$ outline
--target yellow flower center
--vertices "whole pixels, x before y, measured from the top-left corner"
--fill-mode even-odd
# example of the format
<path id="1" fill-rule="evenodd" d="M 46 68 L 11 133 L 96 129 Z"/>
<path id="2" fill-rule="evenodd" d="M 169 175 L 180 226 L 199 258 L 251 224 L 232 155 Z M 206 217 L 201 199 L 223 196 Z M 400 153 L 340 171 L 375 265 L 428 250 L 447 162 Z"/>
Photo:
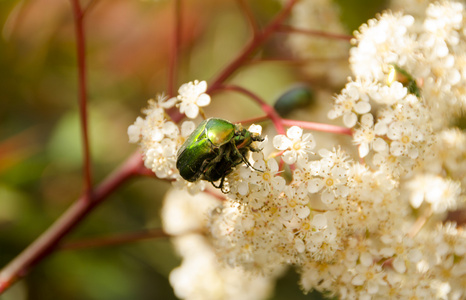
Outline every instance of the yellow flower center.
<path id="1" fill-rule="evenodd" d="M 404 135 L 403 137 L 402 135 L 401 141 L 405 144 L 409 143 L 410 141 L 410 140 L 409 136 Z"/>
<path id="2" fill-rule="evenodd" d="M 271 179 L 271 174 L 268 172 L 264 172 L 262 176 L 265 181 L 270 181 Z"/>
<path id="3" fill-rule="evenodd" d="M 326 185 L 329 186 L 333 186 L 334 184 L 334 180 L 332 178 L 328 178 L 325 182 Z"/>
<path id="4" fill-rule="evenodd" d="M 292 150 L 300 150 L 301 148 L 301 144 L 299 141 L 294 143 L 292 148 L 294 149 Z"/>
<path id="5" fill-rule="evenodd" d="M 353 106 L 353 103 L 350 101 L 344 101 L 342 104 L 342 105 L 345 109 L 346 110 L 351 110 Z"/>
<path id="6" fill-rule="evenodd" d="M 306 230 L 310 230 L 311 226 L 309 223 L 304 223 L 302 227 L 302 229 L 308 231 Z"/>

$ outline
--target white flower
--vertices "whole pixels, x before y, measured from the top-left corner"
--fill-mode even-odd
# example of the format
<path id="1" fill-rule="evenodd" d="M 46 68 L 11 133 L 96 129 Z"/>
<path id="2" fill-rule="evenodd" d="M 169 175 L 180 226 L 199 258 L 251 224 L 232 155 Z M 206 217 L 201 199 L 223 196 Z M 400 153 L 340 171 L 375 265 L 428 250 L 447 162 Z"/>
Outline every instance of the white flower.
<path id="1" fill-rule="evenodd" d="M 185 191 L 172 188 L 166 193 L 162 210 L 162 218 L 164 231 L 171 235 L 180 235 L 192 233 L 203 230 L 208 224 L 207 213 L 212 210 L 220 204 L 220 201 L 214 197 L 205 193 L 192 196 Z"/>
<path id="2" fill-rule="evenodd" d="M 253 171 L 248 166 L 242 165 L 232 171 L 228 176 L 228 181 L 230 189 L 230 193 L 233 194 L 237 193 L 242 196 L 246 196 L 249 192 L 249 183 L 256 183 L 252 175 Z"/>
<path id="3" fill-rule="evenodd" d="M 273 277 L 260 275 L 245 271 L 240 268 L 234 268 L 219 262 L 211 243 L 200 231 L 204 230 L 207 224 L 209 213 L 221 202 L 206 193 L 192 197 L 185 192 L 171 190 L 165 198 L 162 213 L 163 222 L 165 231 L 173 235 L 180 235 L 172 240 L 176 251 L 182 256 L 183 262 L 170 273 L 169 279 L 177 296 L 183 299 L 247 299 L 252 300 L 269 298 L 273 281 Z"/>
<path id="4" fill-rule="evenodd" d="M 346 184 L 349 171 L 347 160 L 346 162 L 347 156 L 339 150 L 335 150 L 332 152 L 320 150 L 319 154 L 324 157 L 319 161 L 321 166 L 316 169 L 318 177 L 315 177 L 308 182 L 308 190 L 311 194 L 316 193 L 322 190 L 321 197 L 322 202 L 327 205 L 333 205 L 336 198 L 344 198 L 348 195 L 349 189 Z"/>
<path id="5" fill-rule="evenodd" d="M 361 119 L 361 127 L 355 130 L 353 137 L 355 144 L 359 145 L 359 154 L 361 158 L 365 157 L 369 152 L 371 148 L 378 152 L 384 151 L 387 147 L 387 143 L 380 137 L 376 136 L 379 135 L 384 134 L 384 130 L 385 124 L 381 123 L 377 123 L 374 128 L 373 118 L 372 114 L 364 114 Z"/>
<path id="6" fill-rule="evenodd" d="M 426 174 L 417 176 L 407 183 L 406 187 L 408 190 L 410 195 L 409 200 L 411 204 L 414 208 L 419 208 L 423 202 L 429 203 L 432 207 L 433 211 L 437 213 L 441 213 L 447 210 L 456 208 L 460 193 L 461 193 L 461 186 L 459 183 L 447 180 L 439 176 Z"/>
<path id="7" fill-rule="evenodd" d="M 369 20 L 367 24 L 363 24 L 354 34 L 357 39 L 358 46 L 351 49 L 350 54 L 350 63 L 354 74 L 363 78 L 372 79 L 383 81 L 387 70 L 388 65 L 395 62 L 401 65 L 411 56 L 414 55 L 415 42 L 407 32 L 413 25 L 415 20 L 412 16 L 389 12 L 380 16 L 376 19 Z"/>
<path id="8" fill-rule="evenodd" d="M 358 79 L 355 81 L 350 81 L 341 92 L 341 94 L 335 97 L 335 103 L 333 109 L 329 111 L 328 116 L 330 119 L 334 119 L 343 115 L 343 121 L 345 125 L 350 128 L 354 127 L 356 124 L 358 119 L 357 114 L 363 114 L 367 113 L 371 110 L 371 106 L 369 102 L 369 95 L 373 93 L 375 86 L 373 82 Z"/>
<path id="9" fill-rule="evenodd" d="M 258 135 L 261 135 L 262 131 L 262 126 L 260 125 L 252 124 L 248 129 L 249 132 L 254 133 Z"/>
<path id="10" fill-rule="evenodd" d="M 199 108 L 204 107 L 210 104 L 211 100 L 209 95 L 205 93 L 207 89 L 207 84 L 205 80 L 200 82 L 196 80 L 196 81 L 183 84 L 178 90 L 179 94 L 176 98 L 178 101 L 180 112 L 186 114 L 187 117 L 192 119 L 196 118 L 199 113 Z M 169 99 L 171 100 L 175 98 Z"/>
<path id="11" fill-rule="evenodd" d="M 408 89 L 399 82 L 395 81 L 388 86 L 385 85 L 378 88 L 376 93 L 372 94 L 373 98 L 372 99 L 378 103 L 388 105 L 392 105 L 397 103 L 405 97 L 406 97 L 408 93 Z"/>
<path id="12" fill-rule="evenodd" d="M 255 169 L 262 170 L 261 172 L 253 172 L 252 177 L 252 182 L 263 187 L 268 191 L 273 190 L 281 191 L 285 186 L 285 180 L 280 176 L 275 176 L 280 172 L 278 167 L 278 163 L 274 159 L 270 159 L 266 162 L 263 160 L 259 160 L 253 165 Z"/>
<path id="13" fill-rule="evenodd" d="M 419 149 L 416 144 L 424 139 L 423 135 L 414 124 L 408 121 L 404 122 L 395 122 L 391 124 L 388 128 L 387 136 L 392 140 L 390 147 L 390 153 L 396 156 L 405 155 L 411 158 L 417 158 L 419 153 Z"/>
<path id="14" fill-rule="evenodd" d="M 286 221 L 289 221 L 293 218 L 306 219 L 310 213 L 310 208 L 306 205 L 309 200 L 304 198 L 307 193 L 304 185 L 297 187 L 287 185 L 284 191 L 284 197 L 278 197 L 277 201 L 281 217 Z"/>
<path id="15" fill-rule="evenodd" d="M 129 138 L 129 142 L 132 143 L 138 143 L 141 137 L 142 131 L 145 125 L 145 121 L 141 117 L 137 117 L 135 123 L 129 126 L 127 132 Z"/>
<path id="16" fill-rule="evenodd" d="M 274 137 L 273 142 L 275 148 L 279 150 L 286 150 L 282 157 L 283 161 L 288 164 L 294 164 L 298 158 L 307 158 L 309 154 L 312 154 L 312 150 L 316 144 L 313 137 L 310 133 L 303 134 L 303 130 L 297 126 L 293 126 L 287 130 L 287 135 L 278 135 Z"/>

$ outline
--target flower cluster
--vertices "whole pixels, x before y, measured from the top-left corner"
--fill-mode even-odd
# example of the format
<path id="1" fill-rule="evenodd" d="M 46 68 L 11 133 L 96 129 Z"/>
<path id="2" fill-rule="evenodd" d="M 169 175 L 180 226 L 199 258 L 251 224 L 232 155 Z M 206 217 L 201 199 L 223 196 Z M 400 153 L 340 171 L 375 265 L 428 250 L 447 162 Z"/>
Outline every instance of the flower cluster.
<path id="1" fill-rule="evenodd" d="M 449 223 L 446 227 L 440 227 L 432 233 L 436 237 L 428 236 L 420 236 L 415 239 L 401 235 L 399 231 L 392 232 L 375 239 L 369 239 L 358 237 L 349 237 L 344 244 L 344 250 L 336 253 L 334 263 L 326 263 L 310 261 L 302 268 L 301 286 L 306 290 L 315 289 L 321 291 L 327 291 L 344 299 L 446 299 L 459 299 L 464 297 L 464 276 L 464 271 L 459 269 L 464 267 L 464 259 L 459 263 L 453 263 L 454 253 L 464 253 L 459 256 L 463 258 L 466 248 L 464 244 L 464 233 L 460 232 Z M 450 244 L 446 244 L 445 240 L 449 240 Z"/>
<path id="2" fill-rule="evenodd" d="M 417 83 L 422 92 L 422 100 L 429 109 L 436 129 L 449 125 L 450 119 L 444 116 L 453 116 L 463 109 L 466 102 L 464 87 L 466 80 L 464 71 L 466 59 L 466 34 L 463 29 L 464 25 L 463 17 L 464 13 L 463 3 L 451 1 L 445 1 L 428 5 L 425 11 L 416 20 L 413 16 L 389 12 L 369 21 L 367 25 L 363 25 L 355 34 L 357 46 L 351 49 L 350 64 L 355 76 L 371 81 L 386 82 L 388 76 L 394 65 L 408 73 Z"/>
<path id="3" fill-rule="evenodd" d="M 148 100 L 149 106 L 142 111 L 147 116 L 144 118 L 138 117 L 133 125 L 129 126 L 128 131 L 129 141 L 132 143 L 138 143 L 140 146 L 144 155 L 144 163 L 147 168 L 153 171 L 158 178 L 164 179 L 175 180 L 175 184 L 179 187 L 188 187 L 191 193 L 195 193 L 205 188 L 204 182 L 191 183 L 186 181 L 180 176 L 176 166 L 177 151 L 195 128 L 195 123 L 191 121 L 185 121 L 178 125 L 173 122 L 167 112 L 167 110 L 175 106 L 179 106 L 180 112 L 186 113 L 191 118 L 196 118 L 200 111 L 200 107 L 207 105 L 210 101 L 210 96 L 204 93 L 206 91 L 207 85 L 205 81 L 197 81 L 184 84 L 179 88 L 179 96 L 169 99 L 163 95 L 159 95 L 156 100 Z"/>
<path id="4" fill-rule="evenodd" d="M 371 154 L 373 165 L 386 170 L 391 175 L 395 177 L 409 173 L 416 169 L 422 161 L 417 158 L 421 157 L 424 159 L 429 156 L 428 152 L 435 141 L 435 136 L 433 130 L 432 118 L 428 107 L 423 100 L 412 94 L 399 82 L 395 81 L 389 86 L 383 83 L 372 81 L 358 77 L 354 81 L 350 81 L 339 95 L 335 96 L 335 105 L 328 115 L 332 119 L 342 116 L 345 126 L 354 128 L 354 142 L 358 147 L 361 159 Z"/>
<path id="5" fill-rule="evenodd" d="M 231 299 L 243 299 L 250 300 L 265 299 L 269 297 L 272 291 L 274 278 L 281 273 L 267 276 L 262 276 L 246 271 L 239 267 L 231 268 L 220 263 L 213 250 L 208 239 L 202 232 L 207 225 L 209 213 L 220 204 L 219 200 L 204 193 L 193 196 L 181 190 L 171 190 L 166 194 L 162 214 L 165 232 L 175 236 L 172 241 L 176 250 L 183 258 L 182 264 L 171 272 L 169 279 L 177 296 L 182 299 L 204 300 Z"/>
<path id="6" fill-rule="evenodd" d="M 285 134 L 263 141 L 263 149 L 275 148 L 271 153 L 261 151 L 245 154 L 246 163 L 235 166 L 222 182 L 228 192 L 222 202 L 212 201 L 205 207 L 200 196 L 199 206 L 174 200 L 187 201 L 187 196 L 178 195 L 167 200 L 164 218 L 167 231 L 179 237 L 176 246 L 184 259 L 182 266 L 173 272 L 170 279 L 179 297 L 192 299 L 245 298 L 238 290 L 226 291 L 226 285 L 242 286 L 244 292 L 253 294 L 254 283 L 265 288 L 256 290 L 255 299 L 263 299 L 271 283 L 285 266 L 294 265 L 300 274 L 300 284 L 305 293 L 314 289 L 342 299 L 460 299 L 466 298 L 466 233 L 454 223 L 439 224 L 447 211 L 464 206 L 466 179 L 466 134 L 455 127 L 452 121 L 466 105 L 466 33 L 463 20 L 464 6 L 456 2 L 444 1 L 427 5 L 425 11 L 414 16 L 387 12 L 368 22 L 357 31 L 350 54 L 350 67 L 355 75 L 334 99 L 334 105 L 328 113 L 330 119 L 341 118 L 344 125 L 353 131 L 352 141 L 358 148 L 358 155 L 338 145 L 331 150 L 319 149 L 313 135 L 296 126 L 291 126 Z M 205 83 L 194 82 L 182 86 L 179 96 L 168 100 L 151 101 L 145 119 L 139 118 L 128 130 L 130 142 L 139 142 L 144 152 L 145 164 L 161 178 L 177 179 L 177 188 L 189 189 L 202 183 L 185 183 L 175 168 L 176 152 L 195 125 L 189 120 L 179 127 L 169 120 L 164 109 L 176 105 L 190 118 L 197 117 L 200 107 L 210 102 Z M 253 127 L 249 130 L 260 134 L 260 128 Z M 198 233 L 188 234 L 185 228 Z M 205 218 L 198 218 L 200 210 Z M 209 234 L 199 232 L 207 228 Z M 179 226 L 184 230 L 171 230 Z"/>

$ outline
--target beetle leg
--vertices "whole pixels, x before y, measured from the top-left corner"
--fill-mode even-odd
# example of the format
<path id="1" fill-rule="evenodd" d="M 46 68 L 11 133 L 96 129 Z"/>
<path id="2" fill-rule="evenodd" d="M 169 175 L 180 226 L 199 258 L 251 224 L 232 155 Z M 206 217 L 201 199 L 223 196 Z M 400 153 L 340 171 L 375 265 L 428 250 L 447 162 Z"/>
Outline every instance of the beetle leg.
<path id="1" fill-rule="evenodd" d="M 216 184 L 212 181 L 209 182 L 216 188 L 219 189 L 221 189 L 222 183 L 222 182 L 217 186 L 218 185 L 214 185 Z M 222 180 L 223 182 L 223 177 Z"/>
<path id="2" fill-rule="evenodd" d="M 212 165 L 213 164 L 217 163 L 221 160 L 223 156 L 225 151 L 225 147 L 219 147 L 218 150 L 219 151 L 215 158 L 211 160 Z"/>
<path id="3" fill-rule="evenodd" d="M 224 175 L 221 179 L 220 183 L 217 187 L 211 180 L 211 183 L 215 188 L 220 189 L 222 193 L 227 194 L 229 192 L 229 188 L 228 190 L 224 190 L 224 185 L 225 177 Z"/>
<path id="4" fill-rule="evenodd" d="M 262 170 L 260 170 L 253 167 L 242 153 L 234 146 L 232 148 L 234 149 L 235 153 L 241 157 L 243 162 L 249 167 L 253 169 L 254 170 L 261 172 L 265 172 Z M 261 150 L 257 150 L 256 152 L 260 151 Z"/>
<path id="5" fill-rule="evenodd" d="M 212 181 L 209 182 L 216 188 L 221 190 L 223 192 L 221 193 L 227 194 L 229 192 L 229 188 L 228 190 L 224 190 L 224 185 L 225 177 L 224 175 L 221 179 L 220 184 L 218 186 Z"/>
<path id="6" fill-rule="evenodd" d="M 230 157 L 231 151 L 230 147 L 221 147 L 217 149 L 219 150 L 219 152 L 215 158 L 211 160 L 204 164 L 203 165 L 202 170 L 206 171 L 210 168 L 212 168 L 224 158 L 225 158 L 231 162 Z M 223 188 L 224 186 L 225 176 L 222 176 L 220 184 L 218 186 L 212 181 L 209 182 L 216 188 L 220 189 L 224 194 L 228 193 L 228 190 L 225 191 Z"/>

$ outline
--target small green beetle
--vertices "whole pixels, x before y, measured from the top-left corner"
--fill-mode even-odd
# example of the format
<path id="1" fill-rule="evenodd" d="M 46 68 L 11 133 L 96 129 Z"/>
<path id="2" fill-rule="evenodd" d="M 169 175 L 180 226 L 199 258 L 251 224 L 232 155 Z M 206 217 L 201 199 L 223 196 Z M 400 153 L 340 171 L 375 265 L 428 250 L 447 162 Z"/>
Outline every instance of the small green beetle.
<path id="1" fill-rule="evenodd" d="M 234 167 L 244 162 L 251 167 L 251 166 L 245 157 L 249 151 L 260 151 L 250 145 L 255 141 L 263 141 L 264 139 L 258 135 L 252 133 L 238 125 L 233 124 L 225 120 L 216 118 L 210 118 L 200 123 L 180 148 L 177 154 L 176 166 L 179 171 L 181 176 L 186 180 L 192 182 L 199 180 L 206 180 L 210 182 L 217 188 L 220 188 L 224 193 L 223 186 L 225 177 L 232 172 Z M 219 180 L 222 180 L 218 186 L 213 183 Z"/>
<path id="2" fill-rule="evenodd" d="M 292 112 L 309 106 L 315 102 L 315 98 L 314 93 L 311 88 L 305 85 L 297 85 L 288 90 L 279 97 L 274 104 L 274 108 L 281 117 L 288 115 Z"/>

